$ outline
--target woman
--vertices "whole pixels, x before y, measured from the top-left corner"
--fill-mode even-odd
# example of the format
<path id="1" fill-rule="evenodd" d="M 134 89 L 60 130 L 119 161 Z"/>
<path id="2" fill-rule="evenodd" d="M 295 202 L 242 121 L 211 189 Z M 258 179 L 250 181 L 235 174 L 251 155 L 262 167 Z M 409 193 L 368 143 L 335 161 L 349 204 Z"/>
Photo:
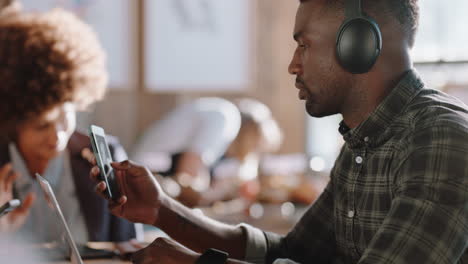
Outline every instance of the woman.
<path id="1" fill-rule="evenodd" d="M 72 14 L 62 10 L 54 10 L 46 13 L 18 13 L 0 18 L 0 169 L 3 179 L 16 178 L 14 185 L 6 191 L 10 196 L 22 199 L 26 206 L 32 206 L 23 211 L 24 222 L 9 230 L 26 236 L 28 240 L 42 242 L 60 239 L 60 230 L 56 230 L 58 225 L 54 216 L 50 211 L 35 178 L 35 173 L 41 173 L 51 184 L 77 242 L 97 241 L 132 242 L 135 237 L 135 229 L 134 224 L 111 215 L 105 202 L 93 193 L 93 183 L 87 178 L 90 166 L 81 156 L 82 150 L 89 147 L 89 137 L 75 131 L 77 110 L 84 110 L 87 106 L 103 97 L 107 83 L 107 73 L 105 69 L 105 55 L 94 33 L 89 26 L 85 24 Z M 109 139 L 115 160 L 126 159 L 125 153 L 115 140 Z M 130 243 L 119 243 L 123 248 Z"/>

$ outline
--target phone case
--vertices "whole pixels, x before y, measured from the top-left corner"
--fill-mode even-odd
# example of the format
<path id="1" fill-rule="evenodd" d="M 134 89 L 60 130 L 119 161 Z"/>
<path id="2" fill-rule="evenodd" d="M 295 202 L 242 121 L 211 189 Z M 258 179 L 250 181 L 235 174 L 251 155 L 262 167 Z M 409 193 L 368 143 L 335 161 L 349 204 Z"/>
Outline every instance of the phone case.
<path id="1" fill-rule="evenodd" d="M 104 191 L 104 193 L 108 198 L 115 199 L 119 198 L 119 194 L 118 187 L 114 173 L 110 164 L 112 160 L 107 142 L 105 135 L 104 129 L 95 125 L 91 125 L 89 129 L 89 135 L 93 152 L 96 158 L 96 163 L 100 170 L 100 180 L 104 181 L 107 187 Z M 98 137 L 100 138 L 100 141 L 98 144 Z M 102 145 L 99 148 L 99 143 Z M 107 159 L 103 158 L 107 156 Z"/>

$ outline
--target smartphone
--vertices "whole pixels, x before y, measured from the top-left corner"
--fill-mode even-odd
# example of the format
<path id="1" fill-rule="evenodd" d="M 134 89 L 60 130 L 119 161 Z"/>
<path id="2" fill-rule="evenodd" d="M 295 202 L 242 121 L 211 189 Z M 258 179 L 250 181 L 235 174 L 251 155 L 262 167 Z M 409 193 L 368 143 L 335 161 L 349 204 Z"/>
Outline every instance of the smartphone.
<path id="1" fill-rule="evenodd" d="M 8 213 L 12 211 L 21 205 L 21 201 L 17 199 L 14 199 L 7 202 L 2 206 L 0 208 L 0 217 L 7 214 Z"/>
<path id="2" fill-rule="evenodd" d="M 107 142 L 105 134 L 104 129 L 100 127 L 92 124 L 89 128 L 89 135 L 91 143 L 92 148 L 96 159 L 97 166 L 99 167 L 100 171 L 99 179 L 105 182 L 107 187 L 104 191 L 104 193 L 108 198 L 116 200 L 120 197 L 119 187 L 117 181 L 113 168 L 111 166 L 112 158 Z"/>

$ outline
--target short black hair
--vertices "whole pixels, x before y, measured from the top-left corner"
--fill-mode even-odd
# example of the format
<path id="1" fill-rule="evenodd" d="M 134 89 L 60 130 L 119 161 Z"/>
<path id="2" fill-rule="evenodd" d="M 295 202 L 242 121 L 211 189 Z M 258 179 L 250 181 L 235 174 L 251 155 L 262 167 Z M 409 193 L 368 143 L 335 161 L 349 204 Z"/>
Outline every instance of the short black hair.
<path id="1" fill-rule="evenodd" d="M 402 27 L 403 31 L 407 34 L 410 46 L 414 45 L 415 38 L 419 23 L 419 11 L 418 0 L 362 0 L 363 11 L 371 16 L 383 15 L 389 17 L 396 19 Z M 323 1 L 327 8 L 331 8 L 333 10 L 344 10 L 344 0 L 323 0 Z M 314 0 L 299 0 L 300 3 L 312 1 Z"/>

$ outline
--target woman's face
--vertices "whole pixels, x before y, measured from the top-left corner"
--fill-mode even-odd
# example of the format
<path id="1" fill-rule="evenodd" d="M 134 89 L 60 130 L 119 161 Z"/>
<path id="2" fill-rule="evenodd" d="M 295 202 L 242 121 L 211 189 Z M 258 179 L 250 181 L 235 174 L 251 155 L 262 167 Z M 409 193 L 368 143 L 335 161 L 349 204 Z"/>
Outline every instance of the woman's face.
<path id="1" fill-rule="evenodd" d="M 66 148 L 69 139 L 76 127 L 76 115 L 75 104 L 70 102 L 66 102 L 53 107 L 36 117 L 22 123 L 17 130 L 17 145 L 24 156 L 25 155 L 40 160 L 49 160 L 55 157 Z"/>

